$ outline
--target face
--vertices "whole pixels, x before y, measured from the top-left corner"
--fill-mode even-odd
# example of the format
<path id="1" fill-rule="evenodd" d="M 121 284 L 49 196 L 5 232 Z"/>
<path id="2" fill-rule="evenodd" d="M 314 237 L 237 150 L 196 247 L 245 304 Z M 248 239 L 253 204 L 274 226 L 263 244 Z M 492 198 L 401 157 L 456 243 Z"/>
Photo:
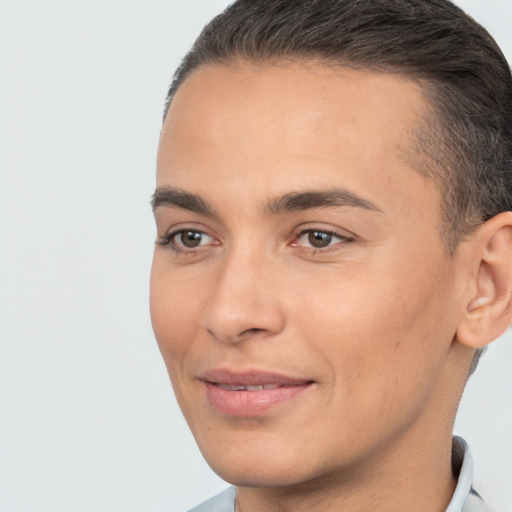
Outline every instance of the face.
<path id="1" fill-rule="evenodd" d="M 167 115 L 159 147 L 155 213 L 158 232 L 151 277 L 151 311 L 154 328 L 179 404 L 206 459 L 223 478 L 238 485 L 291 485 L 368 467 L 370 462 L 409 451 L 450 422 L 440 411 L 452 408 L 447 363 L 457 325 L 459 296 L 457 257 L 448 256 L 441 238 L 439 192 L 407 163 L 404 153 L 425 108 L 419 86 L 396 76 L 337 68 L 291 65 L 279 67 L 239 65 L 203 67 L 192 74 L 180 88 Z"/>

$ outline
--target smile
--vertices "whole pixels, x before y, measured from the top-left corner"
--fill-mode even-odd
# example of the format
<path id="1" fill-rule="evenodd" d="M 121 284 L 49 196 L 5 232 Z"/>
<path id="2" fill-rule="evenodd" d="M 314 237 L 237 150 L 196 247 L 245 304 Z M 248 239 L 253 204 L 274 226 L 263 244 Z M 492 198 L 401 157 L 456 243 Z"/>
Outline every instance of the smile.
<path id="1" fill-rule="evenodd" d="M 241 385 L 216 384 L 226 390 L 231 391 L 259 391 L 263 390 L 276 389 L 281 386 L 277 384 L 272 384 L 252 385 L 254 386 L 249 385 L 245 386 Z"/>
<path id="2" fill-rule="evenodd" d="M 212 370 L 205 373 L 201 379 L 204 383 L 204 388 L 207 400 L 215 411 L 227 416 L 244 417 L 254 417 L 266 414 L 278 406 L 293 400 L 309 388 L 315 382 L 307 379 L 299 379 L 273 373 L 256 371 L 239 373 L 223 370 Z"/>

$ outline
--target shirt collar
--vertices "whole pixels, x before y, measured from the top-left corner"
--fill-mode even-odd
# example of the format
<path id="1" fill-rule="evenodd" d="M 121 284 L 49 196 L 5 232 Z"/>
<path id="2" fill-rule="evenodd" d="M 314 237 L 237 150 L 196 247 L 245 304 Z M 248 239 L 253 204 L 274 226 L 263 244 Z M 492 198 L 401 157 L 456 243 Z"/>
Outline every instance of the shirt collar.
<path id="1" fill-rule="evenodd" d="M 474 471 L 473 458 L 468 445 L 465 440 L 458 436 L 453 436 L 452 461 L 454 472 L 458 472 L 458 480 L 457 485 L 451 500 L 445 512 L 484 512 L 488 510 L 483 501 L 476 491 L 472 488 Z"/>

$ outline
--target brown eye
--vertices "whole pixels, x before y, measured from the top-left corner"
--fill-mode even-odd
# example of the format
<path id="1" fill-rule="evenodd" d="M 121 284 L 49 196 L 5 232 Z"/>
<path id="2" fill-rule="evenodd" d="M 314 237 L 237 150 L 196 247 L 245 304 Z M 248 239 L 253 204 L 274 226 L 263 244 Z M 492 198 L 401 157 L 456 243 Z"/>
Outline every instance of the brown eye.
<path id="1" fill-rule="evenodd" d="M 333 231 L 320 229 L 305 229 L 300 233 L 292 244 L 292 246 L 301 247 L 319 252 L 326 252 L 331 249 L 340 249 L 355 239 Z"/>
<path id="2" fill-rule="evenodd" d="M 179 243 L 187 248 L 195 248 L 201 245 L 206 234 L 196 231 L 183 231 L 178 234 Z"/>
<path id="3" fill-rule="evenodd" d="M 159 240 L 158 242 L 161 246 L 165 246 L 172 252 L 176 254 L 186 253 L 190 254 L 194 254 L 198 251 L 219 245 L 218 241 L 213 237 L 202 231 L 193 229 L 177 229 L 176 231 L 169 233 L 169 235 Z"/>
<path id="4" fill-rule="evenodd" d="M 330 233 L 322 231 L 310 231 L 307 238 L 310 245 L 315 248 L 324 248 L 330 245 L 331 241 L 332 241 L 333 235 Z"/>

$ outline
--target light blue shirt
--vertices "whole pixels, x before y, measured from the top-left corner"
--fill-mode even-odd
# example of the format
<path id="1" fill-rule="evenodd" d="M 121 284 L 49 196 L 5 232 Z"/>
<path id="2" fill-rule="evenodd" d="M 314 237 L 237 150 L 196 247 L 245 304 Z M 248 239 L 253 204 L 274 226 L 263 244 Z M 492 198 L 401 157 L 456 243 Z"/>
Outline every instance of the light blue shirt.
<path id="1" fill-rule="evenodd" d="M 462 460 L 457 485 L 449 505 L 445 512 L 489 512 L 490 510 L 485 504 L 479 495 L 472 489 L 473 473 L 473 459 L 469 448 L 467 444 L 461 437 L 454 436 L 454 454 L 458 452 Z M 236 489 L 235 487 L 230 487 L 221 493 L 189 511 L 190 512 L 234 512 Z"/>

